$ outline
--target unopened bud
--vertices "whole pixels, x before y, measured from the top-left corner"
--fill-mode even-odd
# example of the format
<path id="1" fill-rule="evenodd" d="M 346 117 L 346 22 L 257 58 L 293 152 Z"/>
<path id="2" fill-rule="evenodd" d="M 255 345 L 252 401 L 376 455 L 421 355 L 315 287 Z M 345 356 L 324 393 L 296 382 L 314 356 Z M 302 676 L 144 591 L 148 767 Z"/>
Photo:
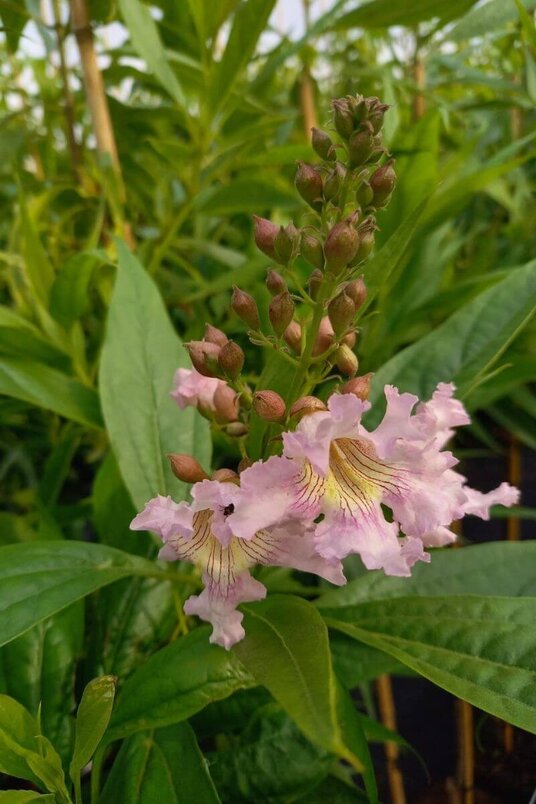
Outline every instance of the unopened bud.
<path id="1" fill-rule="evenodd" d="M 347 283 L 344 288 L 344 292 L 351 298 L 355 306 L 356 310 L 362 306 L 367 297 L 367 291 L 365 283 L 362 277 L 360 277 Z"/>
<path id="2" fill-rule="evenodd" d="M 245 357 L 243 350 L 235 341 L 229 341 L 222 347 L 218 357 L 218 364 L 221 370 L 232 380 L 236 379 L 240 374 L 244 365 Z"/>
<path id="3" fill-rule="evenodd" d="M 240 461 L 238 465 L 238 472 L 239 474 L 249 468 L 253 465 L 253 461 L 248 457 L 243 457 Z"/>
<path id="4" fill-rule="evenodd" d="M 356 200 L 359 206 L 364 209 L 370 206 L 372 202 L 374 194 L 369 182 L 367 180 L 363 180 L 359 186 L 358 190 L 356 192 Z"/>
<path id="5" fill-rule="evenodd" d="M 368 258 L 374 247 L 376 226 L 373 218 L 368 218 L 358 227 L 359 241 L 360 239 L 359 246 L 353 259 L 351 265 L 352 267 L 359 264 Z"/>
<path id="6" fill-rule="evenodd" d="M 302 198 L 314 209 L 318 211 L 322 208 L 323 182 L 320 173 L 311 166 L 302 162 L 298 162 L 298 168 L 295 179 L 295 185 Z"/>
<path id="7" fill-rule="evenodd" d="M 278 272 L 271 268 L 268 272 L 266 280 L 266 285 L 271 295 L 276 295 L 288 289 L 285 281 L 282 276 Z"/>
<path id="8" fill-rule="evenodd" d="M 197 371 L 204 376 L 211 377 L 217 376 L 218 372 L 218 367 L 217 360 L 221 347 L 213 343 L 202 341 L 193 341 L 184 344 L 189 354 L 192 364 Z"/>
<path id="9" fill-rule="evenodd" d="M 273 329 L 277 336 L 281 336 L 287 328 L 293 318 L 295 309 L 295 305 L 288 291 L 283 291 L 272 298 L 269 307 L 269 318 Z"/>
<path id="10" fill-rule="evenodd" d="M 302 336 L 301 325 L 295 321 L 291 321 L 291 322 L 283 333 L 283 337 L 288 346 L 297 354 L 301 354 Z"/>
<path id="11" fill-rule="evenodd" d="M 222 468 L 215 471 L 212 475 L 212 480 L 224 483 L 225 482 L 238 482 L 238 474 L 234 471 L 230 469 L 226 468 Z"/>
<path id="12" fill-rule="evenodd" d="M 326 405 L 319 399 L 313 396 L 305 396 L 298 399 L 292 406 L 290 412 L 290 416 L 298 419 L 299 420 L 304 416 L 313 413 L 324 411 L 326 410 Z"/>
<path id="13" fill-rule="evenodd" d="M 353 394 L 363 401 L 368 399 L 370 391 L 371 381 L 373 376 L 372 372 L 365 375 L 356 377 L 347 382 L 341 389 L 341 393 L 346 394 Z"/>
<path id="14" fill-rule="evenodd" d="M 373 192 L 373 198 L 372 205 L 378 208 L 385 207 L 395 186 L 397 178 L 393 168 L 394 160 L 389 160 L 386 164 L 376 170 L 372 175 L 370 179 L 370 185 Z"/>
<path id="15" fill-rule="evenodd" d="M 324 185 L 324 195 L 326 199 L 335 202 L 342 188 L 346 175 L 346 170 L 341 163 L 337 162 L 326 178 Z"/>
<path id="16" fill-rule="evenodd" d="M 257 247 L 265 254 L 272 259 L 276 259 L 275 247 L 274 242 L 279 230 L 277 225 L 266 219 L 253 215 L 254 227 L 254 236 Z"/>
<path id="17" fill-rule="evenodd" d="M 358 366 L 358 361 L 357 357 L 351 349 L 345 344 L 341 344 L 331 359 L 340 371 L 347 376 L 352 376 L 357 372 Z"/>
<path id="18" fill-rule="evenodd" d="M 335 158 L 335 152 L 333 148 L 333 143 L 328 133 L 313 126 L 312 130 L 312 146 L 315 151 L 322 159 L 330 161 Z"/>
<path id="19" fill-rule="evenodd" d="M 334 124 L 337 131 L 343 139 L 348 139 L 351 135 L 354 129 L 354 121 L 352 112 L 349 107 L 346 99 L 339 99 L 332 102 Z"/>
<path id="20" fill-rule="evenodd" d="M 313 349 L 312 354 L 315 357 L 322 355 L 334 344 L 334 331 L 328 316 L 324 316 L 321 321 Z"/>
<path id="21" fill-rule="evenodd" d="M 260 418 L 266 421 L 277 422 L 284 420 L 286 407 L 283 398 L 277 392 L 269 390 L 265 390 L 254 393 L 252 407 Z"/>
<path id="22" fill-rule="evenodd" d="M 241 437 L 245 436 L 248 432 L 248 426 L 242 422 L 236 421 L 229 424 L 225 427 L 225 431 L 229 436 L 236 437 Z"/>
<path id="23" fill-rule="evenodd" d="M 170 462 L 172 472 L 178 479 L 186 483 L 195 483 L 200 482 L 209 477 L 200 464 L 194 457 L 186 454 L 168 454 L 168 458 Z"/>
<path id="24" fill-rule="evenodd" d="M 225 345 L 228 341 L 227 337 L 223 331 L 207 323 L 205 327 L 205 331 L 203 341 L 215 344 L 221 347 Z"/>
<path id="25" fill-rule="evenodd" d="M 234 286 L 231 301 L 231 306 L 233 310 L 241 319 L 245 323 L 253 330 L 260 330 L 260 319 L 257 305 L 254 298 L 249 294 Z"/>
<path id="26" fill-rule="evenodd" d="M 324 276 L 321 270 L 315 269 L 311 274 L 308 281 L 308 287 L 309 293 L 312 299 L 315 300 L 318 294 L 321 285 L 324 279 Z"/>
<path id="27" fill-rule="evenodd" d="M 295 255 L 300 236 L 298 231 L 292 222 L 285 227 L 281 226 L 279 229 L 274 241 L 275 252 L 277 261 L 282 265 L 286 265 L 292 260 Z"/>
<path id="28" fill-rule="evenodd" d="M 328 305 L 328 316 L 334 332 L 337 336 L 343 334 L 349 327 L 353 321 L 356 311 L 356 307 L 351 297 L 344 291 L 344 290 L 333 298 Z"/>
<path id="29" fill-rule="evenodd" d="M 213 399 L 214 416 L 217 422 L 223 424 L 236 421 L 239 414 L 239 396 L 232 388 L 225 383 L 220 383 L 215 391 Z"/>
<path id="30" fill-rule="evenodd" d="M 310 234 L 302 233 L 300 252 L 304 259 L 316 269 L 321 270 L 324 265 L 324 254 L 321 241 L 316 237 Z"/>
<path id="31" fill-rule="evenodd" d="M 347 332 L 345 336 L 342 338 L 342 342 L 352 348 L 356 345 L 357 335 L 355 330 L 350 330 L 352 331 Z"/>
<path id="32" fill-rule="evenodd" d="M 327 236 L 324 248 L 327 267 L 333 272 L 337 274 L 353 260 L 359 246 L 359 236 L 354 225 L 354 218 L 353 217 L 336 224 L 332 227 Z"/>
<path id="33" fill-rule="evenodd" d="M 368 122 L 364 122 L 358 131 L 355 132 L 350 139 L 348 146 L 348 153 L 350 165 L 355 167 L 366 163 L 372 152 L 375 145 L 372 127 Z"/>
<path id="34" fill-rule="evenodd" d="M 383 104 L 376 98 L 374 98 L 375 103 L 372 104 L 368 114 L 368 119 L 372 126 L 374 133 L 377 134 L 383 125 L 383 120 L 385 112 L 391 107 L 387 104 Z"/>

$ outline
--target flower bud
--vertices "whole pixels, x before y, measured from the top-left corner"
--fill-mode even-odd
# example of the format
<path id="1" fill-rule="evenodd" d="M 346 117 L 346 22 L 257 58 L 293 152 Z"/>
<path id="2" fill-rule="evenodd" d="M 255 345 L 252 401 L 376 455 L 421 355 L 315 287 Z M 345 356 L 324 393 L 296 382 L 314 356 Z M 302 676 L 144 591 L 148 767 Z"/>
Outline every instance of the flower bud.
<path id="1" fill-rule="evenodd" d="M 312 146 L 315 151 L 322 159 L 330 161 L 335 158 L 335 153 L 333 147 L 333 143 L 330 136 L 324 131 L 314 127 L 311 129 L 312 133 Z"/>
<path id="2" fill-rule="evenodd" d="M 332 227 L 327 236 L 324 248 L 325 257 L 327 266 L 331 271 L 337 274 L 353 260 L 359 246 L 359 236 L 353 224 L 354 220 L 353 216 L 337 224 Z"/>
<path id="3" fill-rule="evenodd" d="M 347 376 L 352 376 L 357 372 L 358 366 L 358 361 L 357 357 L 351 349 L 345 344 L 341 344 L 331 359 L 340 371 Z"/>
<path id="4" fill-rule="evenodd" d="M 367 297 L 367 291 L 365 283 L 362 277 L 360 277 L 347 283 L 344 288 L 344 292 L 352 299 L 356 310 L 362 306 Z"/>
<path id="5" fill-rule="evenodd" d="M 353 259 L 351 265 L 352 267 L 359 264 L 368 258 L 374 247 L 376 226 L 373 217 L 367 219 L 358 227 L 359 241 L 359 246 Z"/>
<path id="6" fill-rule="evenodd" d="M 374 98 L 368 113 L 368 119 L 372 127 L 375 134 L 377 134 L 383 125 L 383 120 L 385 112 L 391 107 L 387 104 L 383 104 L 376 98 Z"/>
<path id="7" fill-rule="evenodd" d="M 386 164 L 376 170 L 372 175 L 370 179 L 370 186 L 373 192 L 373 198 L 372 205 L 377 208 L 381 208 L 386 206 L 396 183 L 397 178 L 393 168 L 394 160 L 389 160 Z"/>
<path id="8" fill-rule="evenodd" d="M 227 468 L 222 468 L 215 471 L 212 475 L 211 479 L 220 482 L 238 482 L 238 474 L 232 470 Z"/>
<path id="9" fill-rule="evenodd" d="M 370 392 L 370 386 L 373 375 L 372 373 L 368 373 L 350 380 L 341 388 L 341 393 L 346 394 L 353 394 L 363 401 L 367 400 Z"/>
<path id="10" fill-rule="evenodd" d="M 285 281 L 282 276 L 278 272 L 271 268 L 268 272 L 266 280 L 266 285 L 268 289 L 272 296 L 280 293 L 288 289 Z"/>
<path id="11" fill-rule="evenodd" d="M 298 162 L 298 168 L 295 179 L 295 185 L 302 198 L 314 209 L 318 211 L 322 208 L 323 183 L 320 173 L 311 166 L 302 162 Z"/>
<path id="12" fill-rule="evenodd" d="M 354 129 L 354 122 L 353 115 L 346 99 L 340 99 L 332 101 L 334 125 L 337 131 L 343 139 L 348 139 L 351 135 Z"/>
<path id="13" fill-rule="evenodd" d="M 312 352 L 313 357 L 317 357 L 327 351 L 334 342 L 334 332 L 328 316 L 324 316 L 321 321 L 318 332 Z"/>
<path id="14" fill-rule="evenodd" d="M 324 264 L 324 254 L 321 241 L 315 236 L 303 232 L 302 235 L 300 252 L 304 259 L 315 268 L 322 271 Z"/>
<path id="15" fill-rule="evenodd" d="M 277 225 L 266 219 L 253 215 L 254 227 L 254 237 L 257 247 L 265 254 L 272 259 L 276 259 L 274 242 L 279 230 Z"/>
<path id="16" fill-rule="evenodd" d="M 290 415 L 291 417 L 295 417 L 299 420 L 304 416 L 312 413 L 324 411 L 326 410 L 326 405 L 319 399 L 313 396 L 305 396 L 298 399 L 291 408 Z"/>
<path id="17" fill-rule="evenodd" d="M 209 377 L 215 377 L 218 373 L 218 367 L 217 360 L 221 347 L 213 343 L 202 341 L 192 341 L 184 344 L 189 354 L 192 364 L 197 371 L 204 376 Z"/>
<path id="18" fill-rule="evenodd" d="M 348 153 L 350 165 L 355 167 L 366 163 L 374 148 L 374 137 L 372 129 L 369 123 L 365 122 L 358 131 L 355 132 L 350 139 L 348 146 Z"/>
<path id="19" fill-rule="evenodd" d="M 302 333 L 300 324 L 295 321 L 291 321 L 290 323 L 283 333 L 283 337 L 287 345 L 297 354 L 301 354 L 301 337 Z"/>
<path id="20" fill-rule="evenodd" d="M 347 345 L 351 348 L 355 346 L 357 338 L 356 330 L 352 330 L 347 332 L 343 338 L 341 342 Z"/>
<path id="21" fill-rule="evenodd" d="M 207 323 L 205 327 L 205 331 L 203 341 L 215 344 L 221 347 L 225 345 L 228 341 L 228 339 L 224 332 L 208 323 Z"/>
<path id="22" fill-rule="evenodd" d="M 254 298 L 249 294 L 234 286 L 231 301 L 231 306 L 233 310 L 241 319 L 245 323 L 253 330 L 260 330 L 260 320 L 257 305 Z"/>
<path id="23" fill-rule="evenodd" d="M 249 468 L 253 465 L 253 461 L 248 457 L 243 457 L 240 461 L 238 465 L 238 472 L 239 474 Z"/>
<path id="24" fill-rule="evenodd" d="M 356 192 L 356 200 L 359 206 L 363 209 L 371 205 L 373 199 L 374 193 L 371 187 L 369 182 L 367 180 L 363 180 L 360 184 Z"/>
<path id="25" fill-rule="evenodd" d="M 335 202 L 340 192 L 346 176 L 346 170 L 341 163 L 337 162 L 328 175 L 324 183 L 324 195 L 326 199 Z"/>
<path id="26" fill-rule="evenodd" d="M 284 420 L 286 407 L 284 401 L 280 395 L 274 391 L 268 390 L 265 390 L 254 393 L 252 407 L 260 418 L 266 421 L 277 422 Z"/>
<path id="27" fill-rule="evenodd" d="M 240 374 L 244 365 L 245 357 L 243 350 L 235 341 L 229 341 L 222 347 L 218 357 L 218 364 L 220 368 L 230 379 L 235 380 Z"/>
<path id="28" fill-rule="evenodd" d="M 232 388 L 225 383 L 220 383 L 214 394 L 213 400 L 214 416 L 218 423 L 227 423 L 237 421 L 239 413 L 239 396 Z"/>
<path id="29" fill-rule="evenodd" d="M 281 336 L 287 328 L 293 318 L 295 309 L 295 305 L 288 291 L 283 291 L 272 298 L 269 307 L 269 318 L 273 329 L 277 336 Z"/>
<path id="30" fill-rule="evenodd" d="M 285 227 L 281 226 L 279 229 L 274 241 L 275 252 L 277 261 L 281 264 L 286 265 L 290 262 L 295 255 L 296 249 L 300 236 L 298 231 L 292 222 Z"/>
<path id="31" fill-rule="evenodd" d="M 244 422 L 236 421 L 232 422 L 225 427 L 225 431 L 229 436 L 236 437 L 241 437 L 245 436 L 248 432 L 248 427 Z"/>
<path id="32" fill-rule="evenodd" d="M 322 283 L 324 279 L 324 276 L 321 270 L 315 269 L 311 274 L 308 281 L 308 287 L 309 293 L 312 299 L 316 299 L 319 290 Z"/>
<path id="33" fill-rule="evenodd" d="M 199 462 L 192 456 L 185 454 L 174 454 L 172 453 L 167 456 L 170 462 L 172 472 L 178 479 L 186 483 L 196 483 L 209 478 L 208 474 L 204 471 Z"/>
<path id="34" fill-rule="evenodd" d="M 333 298 L 328 305 L 328 316 L 331 324 L 336 335 L 341 335 L 349 328 L 354 318 L 356 311 L 356 307 L 354 301 L 344 290 Z"/>

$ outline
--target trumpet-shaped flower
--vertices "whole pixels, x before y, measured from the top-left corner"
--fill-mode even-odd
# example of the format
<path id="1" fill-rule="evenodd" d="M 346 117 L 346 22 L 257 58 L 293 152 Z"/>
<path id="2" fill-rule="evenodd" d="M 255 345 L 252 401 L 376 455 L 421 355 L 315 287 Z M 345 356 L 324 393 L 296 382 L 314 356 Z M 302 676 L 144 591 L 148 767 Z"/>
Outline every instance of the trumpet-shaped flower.
<path id="1" fill-rule="evenodd" d="M 189 406 L 197 407 L 198 405 L 208 410 L 214 410 L 214 396 L 218 388 L 226 385 L 225 381 L 215 378 L 204 376 L 194 369 L 189 369 L 179 368 L 175 374 L 171 394 L 172 398 L 176 401 L 180 409 L 184 409 Z"/>
<path id="2" fill-rule="evenodd" d="M 328 410 L 309 414 L 302 419 L 295 431 L 283 434 L 284 455 L 271 469 L 284 477 L 278 505 L 273 507 L 272 522 L 279 516 L 294 516 L 316 521 L 315 544 L 320 555 L 329 560 L 340 559 L 351 553 L 359 553 L 367 569 L 382 569 L 389 575 L 407 576 L 416 560 L 430 561 L 424 547 L 445 545 L 454 540 L 456 535 L 449 529 L 451 523 L 469 513 L 488 519 L 490 506 L 499 503 L 510 506 L 518 500 L 518 491 L 505 483 L 486 495 L 468 488 L 464 477 L 452 469 L 458 463 L 451 452 L 442 450 L 456 426 L 470 422 L 462 403 L 453 398 L 454 385 L 440 384 L 429 402 L 419 404 L 416 396 L 386 386 L 387 409 L 382 422 L 369 433 L 361 423 L 362 414 L 371 406 L 352 395 L 332 395 L 328 402 Z M 249 535 L 251 524 L 248 508 L 254 513 L 255 489 L 249 490 L 250 503 L 243 502 L 238 530 L 244 537 Z M 262 473 L 259 465 L 255 470 L 259 489 L 262 484 Z M 295 466 L 294 474 L 288 480 L 288 462 Z"/>
<path id="3" fill-rule="evenodd" d="M 314 573 L 336 584 L 341 584 L 345 581 L 340 562 L 336 559 L 325 559 L 316 552 L 313 540 L 314 524 L 295 520 L 281 523 L 265 528 L 262 523 L 267 518 L 263 511 L 272 493 L 275 501 L 282 493 L 266 482 L 260 495 L 256 531 L 247 539 L 236 536 L 233 527 L 233 516 L 239 524 L 242 504 L 248 496 L 232 482 L 223 483 L 206 480 L 192 487 L 193 503 L 176 503 L 169 497 L 159 496 L 148 502 L 144 510 L 130 523 L 133 530 L 153 530 L 161 536 L 164 545 L 159 554 L 160 559 L 189 561 L 201 569 L 204 588 L 201 594 L 192 596 L 185 602 L 184 609 L 187 614 L 195 614 L 212 624 L 213 630 L 210 640 L 228 648 L 245 636 L 242 624 L 243 614 L 236 609 L 239 604 L 265 598 L 266 587 L 250 575 L 250 569 L 257 564 L 290 567 Z M 252 467 L 241 474 L 247 489 L 251 482 L 248 473 L 256 473 L 258 467 Z M 273 466 L 269 460 L 266 464 L 268 478 Z"/>

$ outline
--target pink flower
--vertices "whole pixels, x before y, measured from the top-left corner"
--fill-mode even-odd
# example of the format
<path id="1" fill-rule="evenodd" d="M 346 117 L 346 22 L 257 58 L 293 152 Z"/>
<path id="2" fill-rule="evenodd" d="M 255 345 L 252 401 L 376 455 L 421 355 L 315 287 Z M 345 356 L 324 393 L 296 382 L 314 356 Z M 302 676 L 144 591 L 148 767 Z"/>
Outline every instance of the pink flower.
<path id="1" fill-rule="evenodd" d="M 249 569 L 258 564 L 291 567 L 316 574 L 336 584 L 346 582 L 338 559 L 325 559 L 316 552 L 313 540 L 314 528 L 312 522 L 290 521 L 266 528 L 263 523 L 272 518 L 266 515 L 267 500 L 271 492 L 270 480 L 266 481 L 260 497 L 257 524 L 254 530 L 250 527 L 249 515 L 243 517 L 242 506 L 249 495 L 232 482 L 204 481 L 192 487 L 193 504 L 175 503 L 168 497 L 159 496 L 151 500 L 130 525 L 133 530 L 152 530 L 158 533 L 165 543 L 158 556 L 170 560 L 190 561 L 201 569 L 204 588 L 200 595 L 194 595 L 185 602 L 184 609 L 187 614 L 195 614 L 212 624 L 213 630 L 210 640 L 228 649 L 245 635 L 242 625 L 243 614 L 236 609 L 240 603 L 262 599 L 266 594 L 266 587 L 250 575 Z M 247 490 L 256 479 L 258 470 L 267 467 L 268 477 L 274 465 L 269 461 L 263 465 L 255 465 L 242 474 Z M 248 538 L 241 537 L 236 530 L 248 530 Z M 281 491 L 274 490 L 274 500 L 281 499 Z"/>
<path id="2" fill-rule="evenodd" d="M 453 398 L 454 386 L 440 383 L 430 401 L 415 406 L 419 399 L 390 386 L 386 386 L 387 409 L 383 420 L 375 430 L 368 432 L 361 423 L 361 416 L 371 406 L 351 394 L 330 396 L 327 411 L 310 414 L 300 422 L 295 432 L 283 434 L 284 456 L 297 465 L 297 471 L 289 487 L 294 502 L 285 506 L 285 516 L 294 515 L 310 520 L 324 516 L 316 528 L 315 543 L 319 554 L 329 560 L 340 559 L 351 553 L 359 553 L 367 569 L 383 568 L 386 574 L 407 576 L 416 560 L 430 561 L 424 547 L 445 545 L 456 538 L 449 528 L 451 522 L 469 513 L 488 519 L 490 506 L 496 504 L 513 505 L 519 498 L 518 491 L 505 483 L 486 495 L 467 487 L 465 478 L 451 468 L 458 462 L 451 453 L 442 449 L 453 433 L 453 427 L 469 423 L 469 418 L 462 404 Z M 384 506 L 392 512 L 388 520 L 384 514 Z"/>
<path id="3" fill-rule="evenodd" d="M 208 377 L 202 375 L 194 369 L 187 369 L 179 368 L 175 374 L 174 379 L 174 387 L 171 392 L 171 396 L 177 403 L 180 409 L 184 409 L 188 406 L 192 406 L 196 407 L 200 405 L 204 408 L 210 410 L 214 410 L 214 395 L 217 389 L 221 386 L 227 386 L 224 381 L 216 378 Z"/>

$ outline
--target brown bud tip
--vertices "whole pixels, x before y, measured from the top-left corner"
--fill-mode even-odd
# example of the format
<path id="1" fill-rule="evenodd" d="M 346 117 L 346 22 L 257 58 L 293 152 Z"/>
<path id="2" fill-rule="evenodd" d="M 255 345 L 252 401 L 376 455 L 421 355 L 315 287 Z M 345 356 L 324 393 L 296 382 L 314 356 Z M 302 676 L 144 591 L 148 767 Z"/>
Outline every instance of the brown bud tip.
<path id="1" fill-rule="evenodd" d="M 352 376 L 357 372 L 358 366 L 358 361 L 357 357 L 351 349 L 345 344 L 341 344 L 335 353 L 332 359 L 339 371 L 347 376 Z"/>
<path id="2" fill-rule="evenodd" d="M 205 331 L 203 340 L 206 342 L 212 343 L 222 347 L 228 342 L 228 339 L 224 332 L 208 323 L 207 323 L 205 327 Z"/>
<path id="3" fill-rule="evenodd" d="M 356 311 L 356 307 L 354 302 L 350 296 L 344 290 L 333 298 L 328 305 L 328 316 L 334 332 L 337 336 L 343 334 L 350 326 L 353 321 Z"/>
<path id="4" fill-rule="evenodd" d="M 281 336 L 287 328 L 293 317 L 295 309 L 294 303 L 288 291 L 283 291 L 272 298 L 269 307 L 269 320 L 276 335 Z"/>
<path id="5" fill-rule="evenodd" d="M 239 474 L 249 468 L 253 465 L 253 461 L 248 457 L 243 457 L 240 461 L 238 465 L 238 470 Z"/>
<path id="6" fill-rule="evenodd" d="M 213 343 L 202 341 L 193 341 L 185 344 L 194 368 L 201 374 L 208 377 L 213 377 L 217 376 L 218 370 L 217 360 L 221 347 Z"/>
<path id="7" fill-rule="evenodd" d="M 301 354 L 302 338 L 302 332 L 300 324 L 295 321 L 291 321 L 283 334 L 283 337 L 287 345 L 297 354 Z"/>
<path id="8" fill-rule="evenodd" d="M 304 232 L 302 234 L 301 241 L 300 252 L 304 259 L 316 269 L 321 271 L 324 266 L 324 255 L 322 243 L 317 237 Z"/>
<path id="9" fill-rule="evenodd" d="M 277 225 L 266 219 L 253 215 L 254 227 L 254 237 L 257 247 L 271 259 L 276 259 L 275 244 L 275 239 L 279 229 Z"/>
<path id="10" fill-rule="evenodd" d="M 218 357 L 218 364 L 221 370 L 232 380 L 236 379 L 240 374 L 244 364 L 245 356 L 243 351 L 239 345 L 233 341 L 229 341 L 222 347 Z"/>
<path id="11" fill-rule="evenodd" d="M 370 179 L 370 184 L 373 194 L 372 205 L 379 209 L 386 206 L 388 201 L 395 186 L 397 178 L 393 168 L 394 160 L 389 160 L 386 164 L 376 170 L 372 175 Z"/>
<path id="12" fill-rule="evenodd" d="M 231 306 L 233 310 L 252 330 L 260 330 L 260 320 L 257 305 L 254 298 L 249 294 L 234 286 L 231 300 Z"/>
<path id="13" fill-rule="evenodd" d="M 365 283 L 362 277 L 360 277 L 347 283 L 343 291 L 351 298 L 355 306 L 356 310 L 362 306 L 367 297 L 367 291 Z"/>
<path id="14" fill-rule="evenodd" d="M 295 179 L 295 186 L 302 198 L 314 209 L 318 211 L 322 208 L 323 182 L 320 173 L 311 166 L 302 162 L 298 162 L 298 168 Z"/>
<path id="15" fill-rule="evenodd" d="M 317 337 L 313 348 L 312 355 L 315 357 L 324 353 L 334 342 L 334 331 L 328 316 L 324 316 L 321 321 Z"/>
<path id="16" fill-rule="evenodd" d="M 266 280 L 266 285 L 268 289 L 272 296 L 278 294 L 287 290 L 287 286 L 285 281 L 281 275 L 273 269 L 269 269 Z"/>
<path id="17" fill-rule="evenodd" d="M 204 471 L 199 462 L 192 456 L 185 454 L 168 454 L 168 456 L 173 474 L 180 480 L 186 483 L 196 483 L 209 478 L 208 474 Z"/>
<path id="18" fill-rule="evenodd" d="M 351 348 L 355 346 L 357 338 L 356 330 L 352 330 L 345 335 L 342 340 L 342 344 L 343 342 Z"/>
<path id="19" fill-rule="evenodd" d="M 236 472 L 230 469 L 226 468 L 222 468 L 213 472 L 211 479 L 220 482 L 238 482 L 238 476 Z"/>
<path id="20" fill-rule="evenodd" d="M 363 401 L 368 399 L 370 391 L 371 381 L 373 376 L 372 372 L 367 374 L 353 378 L 346 383 L 341 389 L 341 393 L 346 394 L 353 394 Z"/>
<path id="21" fill-rule="evenodd" d="M 281 226 L 275 238 L 274 244 L 277 261 L 283 265 L 287 265 L 295 256 L 300 237 L 300 234 L 292 222 L 285 227 Z"/>
<path id="22" fill-rule="evenodd" d="M 245 436 L 248 432 L 248 427 L 245 423 L 237 421 L 229 424 L 225 427 L 225 432 L 229 435 L 233 437 L 240 437 Z"/>
<path id="23" fill-rule="evenodd" d="M 305 396 L 298 399 L 293 405 L 290 411 L 290 415 L 299 419 L 306 415 L 317 412 L 326 410 L 326 405 L 319 399 L 313 396 Z"/>
<path id="24" fill-rule="evenodd" d="M 316 153 L 324 160 L 333 160 L 335 157 L 335 153 L 333 147 L 333 143 L 328 133 L 317 128 L 313 127 L 311 130 L 312 134 L 311 140 L 312 142 L 312 146 Z"/>
<path id="25" fill-rule="evenodd" d="M 352 267 L 364 261 L 369 256 L 373 249 L 375 240 L 375 232 L 377 228 L 373 218 L 369 217 L 363 221 L 361 225 L 358 227 L 359 241 L 359 246 L 354 258 L 351 263 Z"/>
<path id="26" fill-rule="evenodd" d="M 310 296 L 314 299 L 316 299 L 321 285 L 324 279 L 324 275 L 321 270 L 315 269 L 311 274 L 308 281 L 308 287 Z"/>
<path id="27" fill-rule="evenodd" d="M 349 140 L 348 149 L 349 162 L 352 167 L 356 167 L 367 162 L 375 146 L 374 137 L 374 133 L 372 127 L 368 122 L 364 122 L 361 126 L 359 130 L 354 133 Z"/>
<path id="28" fill-rule="evenodd" d="M 354 129 L 354 121 L 352 112 L 346 98 L 334 100 L 332 103 L 334 123 L 337 131 L 343 139 L 348 139 L 351 135 Z"/>
<path id="29" fill-rule="evenodd" d="M 225 383 L 220 383 L 215 391 L 213 399 L 214 416 L 217 422 L 222 424 L 237 421 L 239 413 L 239 395 L 229 386 Z"/>
<path id="30" fill-rule="evenodd" d="M 253 398 L 253 408 L 259 417 L 266 421 L 277 422 L 282 421 L 285 417 L 285 412 L 286 408 L 284 400 L 277 392 L 269 390 L 265 390 L 254 393 Z"/>
<path id="31" fill-rule="evenodd" d="M 346 170 L 341 163 L 337 162 L 326 178 L 324 185 L 324 195 L 326 199 L 332 201 L 334 204 L 337 200 L 346 175 Z"/>
<path id="32" fill-rule="evenodd" d="M 353 223 L 353 219 L 348 219 L 333 226 L 329 232 L 326 239 L 324 250 L 327 266 L 331 271 L 337 274 L 353 260 L 359 246 L 359 236 Z"/>

